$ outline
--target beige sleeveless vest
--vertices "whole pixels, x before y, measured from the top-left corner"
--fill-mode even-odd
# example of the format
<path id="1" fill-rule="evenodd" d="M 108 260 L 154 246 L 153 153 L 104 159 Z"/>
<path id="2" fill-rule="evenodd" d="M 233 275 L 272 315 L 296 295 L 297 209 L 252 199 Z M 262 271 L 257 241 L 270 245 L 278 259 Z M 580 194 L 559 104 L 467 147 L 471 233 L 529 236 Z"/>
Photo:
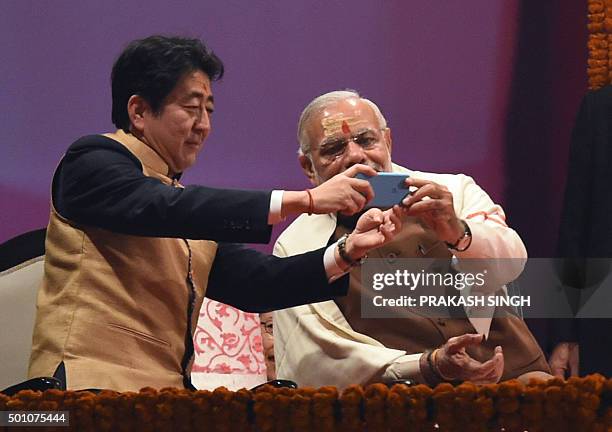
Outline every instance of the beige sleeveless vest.
<path id="1" fill-rule="evenodd" d="M 46 241 L 45 272 L 37 303 L 37 314 L 29 372 L 29 377 L 52 376 L 61 361 L 65 365 L 67 385 L 69 389 L 97 388 L 124 391 L 136 391 L 145 386 L 160 388 L 166 386 L 183 387 L 181 362 L 184 355 L 191 287 L 187 282 L 190 247 L 192 254 L 192 270 L 195 292 L 191 319 L 192 335 L 196 325 L 217 246 L 213 241 L 188 240 L 189 249 L 184 239 L 143 237 L 120 234 L 99 228 L 77 225 L 58 214 L 52 206 Z M 132 136 L 121 131 L 107 136 L 121 143 L 141 161 L 144 174 L 170 185 L 172 181 L 168 176 L 168 165 L 149 147 Z"/>
<path id="2" fill-rule="evenodd" d="M 352 329 L 357 332 L 370 336 L 389 348 L 404 350 L 409 354 L 419 353 L 443 345 L 449 338 L 467 333 L 476 333 L 475 329 L 467 318 L 435 318 L 413 312 L 414 308 L 402 310 L 403 315 L 397 318 L 361 318 L 361 296 L 370 294 L 370 290 L 365 290 L 361 282 L 361 270 L 355 267 L 351 272 L 348 296 L 334 299 Z M 482 362 L 491 358 L 497 345 L 501 345 L 504 351 L 504 372 L 501 380 L 513 378 L 530 371 L 549 371 L 545 356 L 524 322 L 518 317 L 503 313 L 502 307 L 496 312 L 506 316 L 495 316 L 492 321 L 488 338 L 480 345 L 467 350 L 472 357 Z M 388 244 L 369 253 L 369 257 L 387 260 L 391 263 L 398 258 L 430 258 L 451 259 L 451 254 L 443 242 L 438 241 L 436 234 L 413 218 L 408 218 L 404 223 L 402 231 Z M 348 230 L 339 225 L 335 232 L 336 239 Z"/>

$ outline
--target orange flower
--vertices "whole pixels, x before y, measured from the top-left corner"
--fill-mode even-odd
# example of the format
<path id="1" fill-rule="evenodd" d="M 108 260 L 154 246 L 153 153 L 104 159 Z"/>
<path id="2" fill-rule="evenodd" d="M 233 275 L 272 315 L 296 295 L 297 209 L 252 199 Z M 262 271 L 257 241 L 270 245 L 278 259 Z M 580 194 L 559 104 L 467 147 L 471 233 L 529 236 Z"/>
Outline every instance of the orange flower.
<path id="1" fill-rule="evenodd" d="M 407 401 L 410 396 L 410 391 L 408 385 L 395 384 L 390 390 L 387 396 L 387 415 L 389 426 L 392 431 L 403 431 L 408 430 L 410 426 L 408 414 L 408 406 Z"/>
<path id="2" fill-rule="evenodd" d="M 389 392 L 388 387 L 384 384 L 372 384 L 367 387 L 364 394 L 364 417 L 366 428 L 369 430 L 386 430 L 387 428 L 386 414 L 385 406 L 387 402 L 387 397 Z"/>
<path id="3" fill-rule="evenodd" d="M 237 431 L 238 430 L 248 432 L 250 429 L 250 425 L 248 413 L 249 406 L 252 402 L 252 393 L 245 389 L 241 389 L 234 393 L 230 403 L 231 421 L 231 430 Z"/>
<path id="4" fill-rule="evenodd" d="M 326 432 L 335 430 L 335 405 L 338 399 L 338 392 L 336 388 L 327 386 L 329 387 L 321 387 L 313 396 L 312 404 L 313 416 L 313 425 L 315 430 Z"/>
<path id="5" fill-rule="evenodd" d="M 340 397 L 340 408 L 341 417 L 340 430 L 345 431 L 360 431 L 364 430 L 363 419 L 362 403 L 364 396 L 364 392 L 362 386 L 350 386 L 344 390 Z"/>
<path id="6" fill-rule="evenodd" d="M 196 430 L 201 427 L 201 425 L 211 421 L 212 404 L 211 401 L 211 392 L 206 390 L 201 390 L 193 393 L 191 397 L 192 409 L 191 425 L 192 430 Z"/>
<path id="7" fill-rule="evenodd" d="M 312 429 L 311 424 L 310 403 L 311 399 L 297 391 L 291 396 L 290 403 L 290 410 L 291 414 L 289 420 L 289 422 L 293 430 L 297 430 L 299 431 Z"/>
<path id="8" fill-rule="evenodd" d="M 275 431 L 275 416 L 276 414 L 275 410 L 274 397 L 271 390 L 265 387 L 269 387 L 270 386 L 265 386 L 254 394 L 253 399 L 254 403 L 253 407 L 255 424 L 257 428 L 263 432 L 271 431 Z"/>

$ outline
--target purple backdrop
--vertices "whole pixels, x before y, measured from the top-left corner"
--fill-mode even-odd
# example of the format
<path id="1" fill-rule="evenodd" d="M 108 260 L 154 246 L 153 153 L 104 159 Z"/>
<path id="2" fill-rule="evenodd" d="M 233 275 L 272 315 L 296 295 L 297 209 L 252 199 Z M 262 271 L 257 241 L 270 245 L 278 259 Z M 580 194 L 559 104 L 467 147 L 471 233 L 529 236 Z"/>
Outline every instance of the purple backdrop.
<path id="1" fill-rule="evenodd" d="M 153 0 L 146 3 L 118 1 L 80 1 L 48 2 L 23 0 L 4 3 L 0 31 L 4 49 L 0 72 L 2 84 L 0 130 L 3 138 L 0 177 L 0 241 L 47 223 L 49 183 L 55 166 L 67 146 L 80 135 L 111 130 L 109 74 L 113 60 L 128 41 L 155 33 L 169 33 L 203 37 L 226 63 L 226 77 L 214 86 L 216 106 L 212 133 L 197 165 L 184 177 L 185 183 L 204 183 L 215 186 L 265 188 L 303 188 L 308 186 L 296 160 L 295 126 L 302 107 L 316 95 L 338 88 L 354 88 L 379 104 L 393 129 L 395 161 L 420 170 L 469 173 L 498 201 L 504 202 L 504 126 L 513 67 L 518 1 L 427 2 L 402 0 L 383 2 L 364 0 L 346 2 L 276 1 L 258 2 L 236 1 L 214 2 L 192 1 L 169 2 Z"/>

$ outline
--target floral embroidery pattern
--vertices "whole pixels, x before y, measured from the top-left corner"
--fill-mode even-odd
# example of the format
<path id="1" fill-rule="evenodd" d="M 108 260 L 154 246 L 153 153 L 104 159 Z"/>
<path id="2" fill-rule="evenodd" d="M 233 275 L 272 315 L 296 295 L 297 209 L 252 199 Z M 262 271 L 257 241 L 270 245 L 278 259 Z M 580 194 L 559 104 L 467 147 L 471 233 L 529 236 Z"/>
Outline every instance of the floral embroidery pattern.
<path id="1" fill-rule="evenodd" d="M 258 314 L 243 312 L 231 306 L 211 300 L 205 299 L 201 310 L 197 328 L 194 334 L 194 343 L 195 357 L 192 372 L 201 372 L 227 374 L 265 374 L 266 369 L 264 359 L 259 318 Z"/>

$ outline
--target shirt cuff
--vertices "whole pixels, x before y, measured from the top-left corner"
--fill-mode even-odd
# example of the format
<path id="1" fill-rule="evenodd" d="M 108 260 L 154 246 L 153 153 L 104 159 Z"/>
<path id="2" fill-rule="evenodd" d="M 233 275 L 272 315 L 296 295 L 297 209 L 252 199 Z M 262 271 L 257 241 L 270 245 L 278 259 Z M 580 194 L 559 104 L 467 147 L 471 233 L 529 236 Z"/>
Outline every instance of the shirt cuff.
<path id="1" fill-rule="evenodd" d="M 273 225 L 284 220 L 281 213 L 282 207 L 282 201 L 284 190 L 273 190 L 271 194 L 270 201 L 270 208 L 268 220 L 268 225 Z"/>
<path id="2" fill-rule="evenodd" d="M 383 382 L 388 382 L 396 380 L 412 379 L 419 383 L 424 383 L 425 381 L 421 373 L 419 362 L 422 353 L 417 353 L 415 354 L 408 354 L 400 357 L 389 364 L 382 376 Z"/>
<path id="3" fill-rule="evenodd" d="M 347 273 L 348 272 L 343 270 L 338 264 L 335 258 L 335 249 L 337 246 L 337 242 L 336 242 L 326 248 L 323 258 L 325 271 L 329 282 L 333 282 Z"/>

